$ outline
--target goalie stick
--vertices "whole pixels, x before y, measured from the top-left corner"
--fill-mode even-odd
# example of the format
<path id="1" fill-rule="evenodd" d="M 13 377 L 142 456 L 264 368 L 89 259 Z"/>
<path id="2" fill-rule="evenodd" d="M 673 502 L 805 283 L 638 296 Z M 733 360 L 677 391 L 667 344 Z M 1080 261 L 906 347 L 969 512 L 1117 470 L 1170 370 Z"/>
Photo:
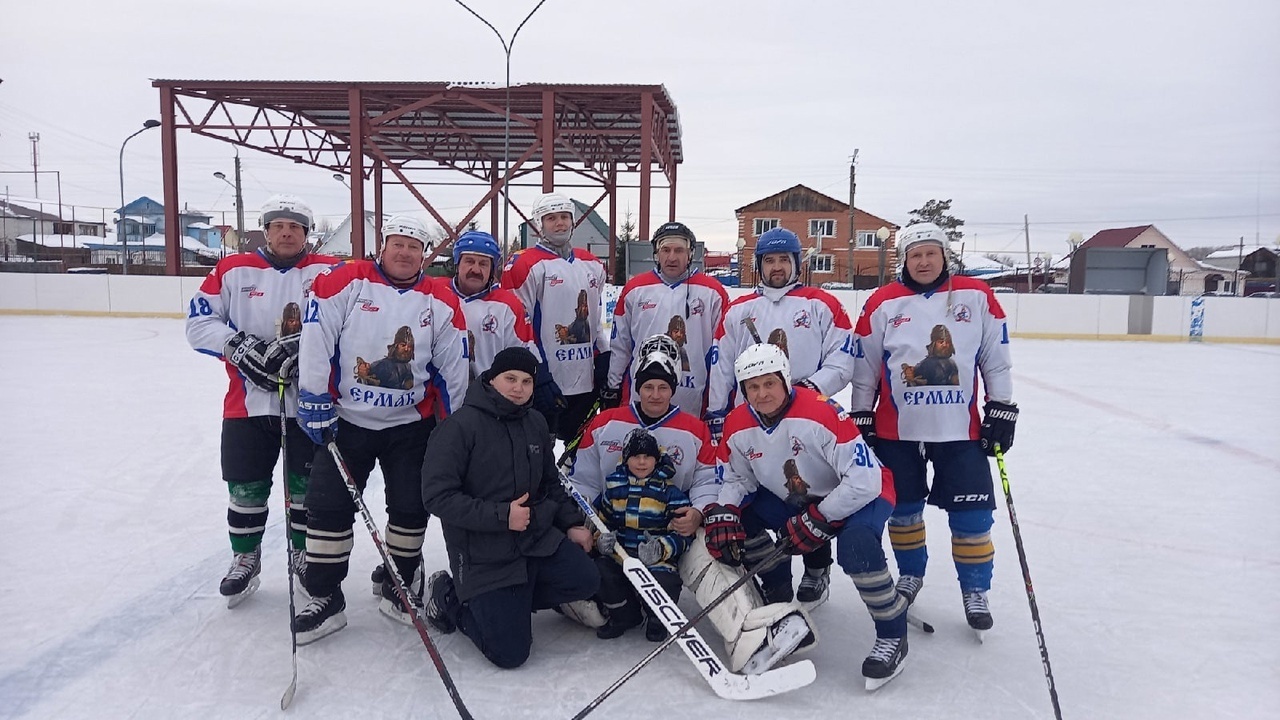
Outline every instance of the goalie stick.
<path id="1" fill-rule="evenodd" d="M 642 660 L 574 716 L 572 720 L 581 720 L 672 643 L 678 644 L 720 698 L 736 700 L 760 699 L 810 685 L 816 679 L 816 671 L 811 661 L 806 660 L 775 668 L 758 675 L 743 675 L 731 672 L 711 650 L 694 626 L 721 602 L 785 552 L 785 547 L 779 547 L 757 566 L 756 571 L 746 573 L 689 620 L 640 561 L 626 553 L 622 546 L 615 546 L 615 555 L 623 561 L 624 574 L 669 632 L 669 636 Z M 560 482 L 599 532 L 608 532 L 607 528 L 589 503 L 561 471 Z"/>
<path id="2" fill-rule="evenodd" d="M 403 579 L 389 552 L 384 543 L 359 489 L 350 473 L 335 441 L 329 440 L 326 446 L 336 465 L 340 475 L 368 530 L 381 557 L 387 572 L 392 580 L 401 603 L 409 612 L 413 625 L 418 632 L 457 712 L 462 720 L 475 720 L 466 706 L 436 646 L 429 636 L 427 628 L 417 611 L 417 607 L 410 599 Z"/>

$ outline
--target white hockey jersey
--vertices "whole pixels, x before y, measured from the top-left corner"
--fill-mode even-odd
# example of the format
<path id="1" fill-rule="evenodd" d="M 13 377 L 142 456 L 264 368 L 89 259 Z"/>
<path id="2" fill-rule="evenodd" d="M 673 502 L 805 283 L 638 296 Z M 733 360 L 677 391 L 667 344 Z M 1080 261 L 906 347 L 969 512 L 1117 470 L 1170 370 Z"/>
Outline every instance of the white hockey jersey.
<path id="1" fill-rule="evenodd" d="M 795 285 L 786 291 L 764 288 L 735 300 L 727 308 L 712 349 L 707 408 L 709 412 L 722 414 L 743 401 L 738 395 L 733 363 L 740 352 L 757 342 L 748 328 L 747 319 L 753 320 L 760 341 L 777 345 L 789 356 L 792 383 L 807 380 L 814 384 L 823 395 L 832 396 L 844 388 L 852 377 L 854 361 L 853 355 L 852 324 L 843 307 L 833 295 L 820 289 Z"/>
<path id="2" fill-rule="evenodd" d="M 314 394 L 329 393 L 336 398 L 339 417 L 360 427 L 375 430 L 406 424 L 433 414 L 447 415 L 461 406 L 468 382 L 464 317 L 455 295 L 440 281 L 424 275 L 412 288 L 396 288 L 373 261 L 363 260 L 339 264 L 315 279 L 304 317 L 299 366 L 299 389 Z"/>
<path id="3" fill-rule="evenodd" d="M 513 254 L 505 267 L 501 281 L 502 287 L 515 293 L 529 315 L 540 360 L 548 363 L 552 375 L 564 396 L 594 392 L 594 365 L 596 353 L 608 350 L 607 340 L 601 333 L 601 294 L 605 284 L 605 269 L 600 260 L 587 250 L 575 249 L 568 260 L 548 248 L 539 245 Z"/>
<path id="4" fill-rule="evenodd" d="M 682 409 L 698 417 L 705 411 L 707 378 L 710 361 L 709 352 L 716 331 L 728 302 L 727 294 L 720 282 L 697 271 L 686 280 L 669 285 L 656 269 L 628 280 L 619 297 L 614 311 L 608 386 L 623 389 L 623 402 L 628 402 L 635 352 L 645 339 L 656 334 L 668 334 L 680 348 L 680 357 L 677 370 L 679 383 L 672 401 Z"/>
<path id="5" fill-rule="evenodd" d="M 877 434 L 886 439 L 937 442 L 977 439 L 981 420 L 978 376 L 980 372 L 987 397 L 1002 402 L 1013 402 L 1008 331 L 1004 312 L 987 283 L 963 276 L 950 278 L 941 288 L 928 294 L 917 294 L 898 280 L 879 289 L 866 301 L 855 330 L 855 355 L 857 359 L 851 402 L 853 410 L 875 409 Z"/>
<path id="6" fill-rule="evenodd" d="M 517 296 L 512 292 L 495 285 L 478 294 L 467 297 L 459 293 L 455 280 L 442 280 L 456 296 L 461 306 L 466 320 L 469 357 L 470 379 L 475 379 L 491 366 L 497 353 L 509 347 L 525 347 L 536 355 L 538 351 L 524 307 Z"/>
<path id="7" fill-rule="evenodd" d="M 718 460 L 723 482 L 719 497 L 720 504 L 740 506 L 754 493 L 763 489 L 799 508 L 819 499 L 819 509 L 826 518 L 834 520 L 847 518 L 878 497 L 883 497 L 892 504 L 896 499 L 891 472 L 883 467 L 859 433 L 855 424 L 831 401 L 806 388 L 794 388 L 793 401 L 782 419 L 773 428 L 766 428 L 749 405 L 738 406 L 726 418 L 723 438 L 718 450 Z"/>
<path id="8" fill-rule="evenodd" d="M 603 492 L 606 477 L 618 467 L 627 436 L 635 429 L 643 427 L 653 434 L 663 451 L 671 457 L 676 470 L 673 483 L 688 495 L 693 508 L 701 510 L 718 499 L 719 487 L 715 466 L 715 452 L 706 424 L 699 419 L 674 407 L 667 414 L 652 425 L 644 425 L 631 404 L 601 412 L 593 418 L 585 430 L 569 477 L 584 497 L 594 498 Z"/>
<path id="9" fill-rule="evenodd" d="M 278 269 L 260 252 L 231 255 L 218 262 L 189 302 L 189 312 L 186 323 L 186 334 L 191 347 L 199 352 L 222 359 L 230 382 L 224 400 L 223 418 L 236 418 L 279 415 L 279 400 L 277 392 L 268 392 L 247 381 L 237 368 L 222 357 L 225 343 L 241 329 L 267 341 L 282 335 L 300 331 L 304 297 L 314 278 L 338 260 L 328 255 L 307 254 L 293 268 Z M 289 417 L 296 417 L 297 389 L 291 383 L 286 389 L 286 409 Z"/>

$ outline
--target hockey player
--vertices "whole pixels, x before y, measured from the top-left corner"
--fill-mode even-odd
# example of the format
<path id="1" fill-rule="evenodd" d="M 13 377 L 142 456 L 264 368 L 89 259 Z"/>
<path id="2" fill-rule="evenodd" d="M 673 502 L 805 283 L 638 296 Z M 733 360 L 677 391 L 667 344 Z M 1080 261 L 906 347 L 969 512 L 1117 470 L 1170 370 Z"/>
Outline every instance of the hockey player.
<path id="1" fill-rule="evenodd" d="M 530 407 L 538 361 L 529 350 L 517 347 L 499 351 L 490 368 L 468 387 L 464 406 L 442 422 L 430 440 L 430 459 L 420 479 L 422 504 L 441 521 L 452 574 L 443 570 L 432 575 L 426 618 L 440 633 L 463 632 L 492 664 L 504 668 L 518 667 L 528 659 L 532 643 L 531 612 L 591 597 L 599 589 L 599 574 L 589 555 L 593 538 L 576 503 L 566 495 L 555 466 L 554 449 L 544 418 Z"/>
<path id="2" fill-rule="evenodd" d="M 655 335 L 642 342 L 640 356 L 634 365 L 633 401 L 630 405 L 603 411 L 589 422 L 569 474 L 571 480 L 585 498 L 593 498 L 603 492 L 605 479 L 618 465 L 627 438 L 637 429 L 644 429 L 653 434 L 672 461 L 674 468 L 673 483 L 690 498 L 691 505 L 677 510 L 672 526 L 684 535 L 692 536 L 702 524 L 703 508 L 715 501 L 719 487 L 715 471 L 715 452 L 705 423 L 674 405 L 672 399 L 678 387 L 677 350 L 675 343 L 666 335 Z"/>
<path id="3" fill-rule="evenodd" d="M 735 361 L 735 373 L 748 405 L 735 408 L 726 419 L 724 436 L 717 452 L 723 479 L 718 503 L 707 509 L 706 547 L 721 562 L 757 564 L 773 549 L 772 545 L 756 546 L 747 541 L 759 527 L 779 531 L 779 544 L 795 555 L 834 542 L 840 566 L 852 579 L 874 621 L 877 639 L 861 670 L 871 691 L 898 674 L 907 655 L 907 601 L 895 591 L 881 543 L 882 533 L 894 503 L 893 479 L 858 433 L 856 425 L 830 401 L 806 387 L 792 386 L 788 358 L 773 344 L 755 344 L 745 349 Z M 802 506 L 787 502 L 788 496 L 803 495 Z"/>
<path id="4" fill-rule="evenodd" d="M 654 271 L 631 278 L 620 293 L 614 312 L 609 373 L 605 389 L 601 393 L 602 408 L 618 407 L 630 390 L 629 369 L 633 361 L 637 340 L 664 332 L 675 340 L 679 349 L 678 382 L 674 400 L 676 405 L 700 418 L 705 409 L 709 351 L 716 329 L 729 300 L 723 285 L 691 264 L 695 236 L 682 222 L 667 222 L 653 233 Z"/>
<path id="5" fill-rule="evenodd" d="M 614 552 L 617 544 L 647 567 L 655 580 L 673 601 L 678 601 L 682 585 L 676 566 L 693 539 L 670 528 L 678 509 L 689 508 L 689 498 L 673 481 L 675 470 L 671 457 L 660 448 L 657 439 L 645 429 L 637 428 L 628 435 L 622 449 L 621 461 L 605 479 L 602 492 L 591 503 L 608 530 L 596 538 L 601 585 L 598 597 L 608 610 L 608 622 L 596 631 L 598 639 L 614 639 L 644 620 L 646 638 L 654 643 L 668 638 L 669 632 L 627 580 L 623 567 Z"/>
<path id="6" fill-rule="evenodd" d="M 221 464 L 230 499 L 227 516 L 233 561 L 218 590 L 233 608 L 258 587 L 262 536 L 267 520 L 273 470 L 281 447 L 279 380 L 287 382 L 285 407 L 288 417 L 296 417 L 297 393 L 294 383 L 297 372 L 300 308 L 313 279 L 337 259 L 308 252 L 305 238 L 314 221 L 310 208 L 295 196 L 275 195 L 262 206 L 261 221 L 267 245 L 257 252 L 231 255 L 218 262 L 190 301 L 185 331 L 193 349 L 223 360 L 230 384 L 224 401 L 221 437 Z M 291 500 L 289 523 L 292 552 L 289 566 L 298 574 L 305 566 L 306 494 L 314 448 L 301 429 L 291 422 L 286 427 L 288 480 Z"/>
<path id="7" fill-rule="evenodd" d="M 990 534 L 996 502 L 988 459 L 997 443 L 1005 452 L 1011 448 L 1018 411 L 1012 399 L 1011 364 L 1005 315 L 990 287 L 978 279 L 951 276 L 946 265 L 947 235 L 933 223 L 910 225 L 897 239 L 902 265 L 899 279 L 875 291 L 866 302 L 855 329 L 858 348 L 852 398 L 853 416 L 864 436 L 874 443 L 878 457 L 894 474 L 898 503 L 887 524 L 899 572 L 897 589 L 910 604 L 923 585 L 927 559 L 923 511 L 926 501 L 947 511 L 952 539 L 952 553 L 968 624 L 980 635 L 993 625 L 987 598 L 992 576 L 994 551 Z M 985 395 L 982 419 L 978 419 L 978 378 L 981 373 Z M 933 463 L 933 488 L 928 487 L 926 465 Z"/>
<path id="8" fill-rule="evenodd" d="M 299 423 L 317 445 L 335 441 L 356 484 L 362 491 L 376 461 L 384 477 L 388 519 L 385 541 L 401 575 L 411 585 L 410 594 L 421 595 L 422 576 L 416 577 L 428 517 L 421 502 L 420 481 L 428 435 L 435 423 L 432 411 L 447 415 L 460 405 L 466 386 L 467 364 L 464 316 L 453 293 L 421 272 L 429 236 L 424 224 L 412 217 L 393 217 L 383 226 L 384 246 L 379 260 L 342 263 L 316 279 L 304 318 L 300 359 Z M 308 504 L 306 588 L 313 599 L 293 619 L 299 644 L 307 644 L 346 627 L 341 581 L 346 577 L 353 540 L 354 502 L 329 450 L 320 447 L 316 455 Z M 389 578 L 382 584 L 381 612 L 396 620 L 410 624 L 413 610 L 404 608 Z M 409 382 L 387 387 L 370 367 L 386 347 L 385 358 L 375 361 L 394 366 L 396 376 L 409 377 Z"/>
<path id="9" fill-rule="evenodd" d="M 736 357 L 748 347 L 763 340 L 780 347 L 791 363 L 793 382 L 828 396 L 836 395 L 851 379 L 854 365 L 851 321 L 840 302 L 827 291 L 803 286 L 799 280 L 801 249 L 799 237 L 789 230 L 780 227 L 769 230 L 759 237 L 754 255 L 760 284 L 754 293 L 736 299 L 727 310 L 713 344 L 707 420 L 716 439 L 725 415 L 744 399 L 737 396 L 738 381 L 733 372 Z M 798 594 L 793 591 L 789 564 L 770 579 L 764 590 L 769 601 L 789 601 L 794 595 L 812 609 L 826 600 L 832 561 L 829 547 L 825 546 L 803 558 L 805 569 Z"/>
<path id="10" fill-rule="evenodd" d="M 454 276 L 449 285 L 456 295 L 466 317 L 470 354 L 471 380 L 487 370 L 498 352 L 509 347 L 525 347 L 536 352 L 533 334 L 523 304 L 513 292 L 499 287 L 497 282 L 501 267 L 501 251 L 496 241 L 490 234 L 478 231 L 469 231 L 460 235 L 453 245 Z"/>
<path id="11" fill-rule="evenodd" d="M 607 340 L 600 331 L 601 294 L 606 283 L 604 264 L 587 250 L 575 249 L 571 244 L 574 225 L 574 203 L 568 198 L 555 192 L 543 196 L 533 205 L 531 224 L 541 237 L 535 246 L 512 254 L 501 279 L 502 287 L 514 291 L 529 314 L 541 364 L 535 390 L 534 407 L 544 414 L 553 434 L 566 442 L 572 440 L 581 428 L 604 386 L 609 361 Z"/>

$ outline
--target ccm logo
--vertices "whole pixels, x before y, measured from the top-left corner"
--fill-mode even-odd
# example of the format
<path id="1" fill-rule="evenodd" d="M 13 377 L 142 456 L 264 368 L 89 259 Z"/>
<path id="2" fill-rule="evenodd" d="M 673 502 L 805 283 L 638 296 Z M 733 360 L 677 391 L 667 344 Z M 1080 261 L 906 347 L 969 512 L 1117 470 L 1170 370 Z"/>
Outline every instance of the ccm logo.
<path id="1" fill-rule="evenodd" d="M 953 503 L 972 502 L 980 502 L 988 500 L 990 496 L 984 493 L 982 494 L 967 494 L 957 495 L 953 497 Z"/>

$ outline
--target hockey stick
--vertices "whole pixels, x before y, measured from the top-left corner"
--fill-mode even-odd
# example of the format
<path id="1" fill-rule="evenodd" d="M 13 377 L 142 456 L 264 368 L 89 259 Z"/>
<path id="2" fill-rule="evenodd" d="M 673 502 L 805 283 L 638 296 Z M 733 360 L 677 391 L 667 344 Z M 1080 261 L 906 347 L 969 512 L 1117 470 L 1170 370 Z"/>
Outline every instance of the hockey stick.
<path id="1" fill-rule="evenodd" d="M 397 595 L 408 612 L 414 626 L 420 636 L 437 671 L 454 705 L 462 720 L 474 720 L 451 677 L 437 648 L 429 635 L 427 627 L 419 616 L 415 604 L 410 601 L 403 578 L 391 557 L 384 543 L 359 489 L 349 471 L 335 441 L 330 440 L 326 445 L 353 500 L 381 556 L 386 570 L 393 581 Z"/>
<path id="2" fill-rule="evenodd" d="M 556 462 L 557 467 L 563 468 L 566 461 L 576 454 L 577 449 L 580 445 L 586 430 L 591 421 L 598 413 L 602 407 L 600 399 L 597 397 L 593 404 L 589 409 L 575 436 L 565 447 L 563 452 Z"/>
<path id="3" fill-rule="evenodd" d="M 749 316 L 743 321 L 753 339 L 756 344 L 762 344 L 762 341 L 755 324 L 754 318 Z"/>
<path id="4" fill-rule="evenodd" d="M 286 559 L 289 578 L 289 608 L 291 643 L 292 675 L 291 682 L 282 696 L 280 703 L 281 710 L 286 710 L 292 702 L 296 693 L 298 672 L 297 657 L 297 634 L 292 619 L 295 615 L 295 575 L 292 562 L 292 498 L 289 486 L 287 435 L 287 416 L 285 394 L 285 380 L 279 379 L 279 387 L 283 489 L 285 504 L 285 533 L 287 550 Z"/>
<path id="5" fill-rule="evenodd" d="M 683 613 L 643 564 L 619 546 L 615 546 L 615 556 L 622 561 L 625 575 L 645 602 L 668 630 L 669 636 L 643 659 L 572 718 L 578 720 L 584 718 L 651 661 L 673 643 L 678 643 L 718 696 L 725 699 L 746 700 L 762 698 L 790 691 L 811 684 L 817 676 L 813 664 L 807 660 L 770 670 L 758 675 L 740 675 L 729 670 L 710 649 L 694 626 L 724 600 L 785 552 L 785 547 L 778 547 L 751 572 L 746 573 L 690 619 L 686 619 Z M 607 528 L 589 503 L 573 486 L 564 474 L 560 472 L 560 482 L 599 532 L 608 532 Z"/>
<path id="6" fill-rule="evenodd" d="M 1062 716 L 1060 706 L 1041 623 L 1040 617 L 1023 544 L 1012 497 L 1002 449 L 998 443 L 995 446 L 995 454 L 1021 569 L 1045 675 L 1056 719 L 1061 720 Z"/>

